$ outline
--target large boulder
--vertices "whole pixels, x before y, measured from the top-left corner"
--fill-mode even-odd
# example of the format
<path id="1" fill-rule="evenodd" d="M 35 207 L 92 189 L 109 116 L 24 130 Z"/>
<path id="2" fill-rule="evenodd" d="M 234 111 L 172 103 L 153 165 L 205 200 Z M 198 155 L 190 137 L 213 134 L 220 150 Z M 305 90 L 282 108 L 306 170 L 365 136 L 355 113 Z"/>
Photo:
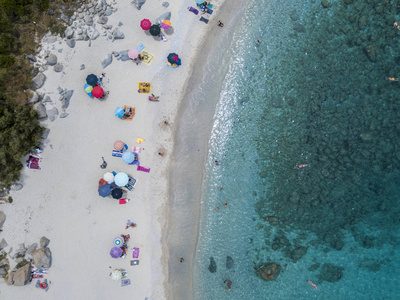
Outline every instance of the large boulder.
<path id="1" fill-rule="evenodd" d="M 42 248 L 35 250 L 32 254 L 33 259 L 33 263 L 35 267 L 40 268 L 44 267 L 45 268 L 49 268 L 51 265 L 52 256 L 51 258 L 51 252 L 49 248 Z"/>
<path id="2" fill-rule="evenodd" d="M 2 227 L 6 219 L 6 216 L 4 212 L 2 211 L 0 211 L 0 228 Z"/>
<path id="3" fill-rule="evenodd" d="M 112 54 L 109 54 L 107 58 L 101 62 L 103 68 L 105 68 L 112 63 Z"/>
<path id="4" fill-rule="evenodd" d="M 57 64 L 57 56 L 55 54 L 51 54 L 47 57 L 46 62 L 46 64 L 52 66 L 56 64 Z"/>
<path id="5" fill-rule="evenodd" d="M 340 280 L 342 276 L 343 270 L 343 268 L 339 267 L 329 263 L 325 263 L 322 267 L 318 276 L 319 280 L 322 281 L 335 282 Z"/>
<path id="6" fill-rule="evenodd" d="M 66 43 L 70 48 L 74 48 L 76 44 L 76 42 L 74 38 L 70 39 L 66 39 Z"/>
<path id="7" fill-rule="evenodd" d="M 46 110 L 45 106 L 41 103 L 36 103 L 34 106 L 34 110 L 38 113 L 39 119 L 40 120 L 42 120 L 46 118 L 47 116 Z"/>
<path id="8" fill-rule="evenodd" d="M 114 39 L 124 39 L 125 37 L 124 33 L 121 32 L 118 27 L 114 29 L 112 33 Z"/>
<path id="9" fill-rule="evenodd" d="M 277 278 L 281 270 L 281 266 L 279 264 L 275 263 L 269 263 L 262 265 L 257 271 L 257 276 L 258 276 L 267 281 L 269 281 L 273 280 Z"/>
<path id="10" fill-rule="evenodd" d="M 49 118 L 52 123 L 56 118 L 58 115 L 58 109 L 55 107 L 53 107 L 53 108 L 47 111 L 48 118 Z"/>
<path id="11" fill-rule="evenodd" d="M 14 281 L 13 276 L 14 276 L 14 272 L 12 272 L 8 274 L 6 282 L 7 285 L 13 285 Z"/>
<path id="12" fill-rule="evenodd" d="M 134 0 L 135 5 L 138 10 L 140 10 L 142 6 L 146 1 L 147 0 Z"/>
<path id="13" fill-rule="evenodd" d="M 46 79 L 46 76 L 41 72 L 37 74 L 32 80 L 32 82 L 36 89 L 37 89 L 43 86 L 44 83 Z"/>
<path id="14" fill-rule="evenodd" d="M 50 241 L 49 239 L 44 236 L 40 238 L 40 246 L 41 248 L 45 248 L 49 245 Z"/>
<path id="15" fill-rule="evenodd" d="M 58 63 L 53 66 L 53 70 L 56 72 L 61 72 L 63 69 L 63 65 L 59 63 Z"/>
<path id="16" fill-rule="evenodd" d="M 97 21 L 97 23 L 104 25 L 105 24 L 108 22 L 108 17 L 106 16 L 101 16 Z"/>
<path id="17" fill-rule="evenodd" d="M 30 90 L 27 92 L 31 93 L 29 94 L 33 96 L 29 96 L 28 101 L 27 103 L 29 104 L 33 104 L 38 102 L 40 100 L 39 97 L 39 95 L 34 91 Z"/>
<path id="18" fill-rule="evenodd" d="M 31 267 L 30 263 L 28 263 L 22 267 L 14 272 L 13 279 L 15 287 L 16 286 L 23 286 L 27 284 L 29 282 L 31 274 Z"/>
<path id="19" fill-rule="evenodd" d="M 211 273 L 215 273 L 217 269 L 217 266 L 215 261 L 213 257 L 210 257 L 210 263 L 208 269 Z"/>

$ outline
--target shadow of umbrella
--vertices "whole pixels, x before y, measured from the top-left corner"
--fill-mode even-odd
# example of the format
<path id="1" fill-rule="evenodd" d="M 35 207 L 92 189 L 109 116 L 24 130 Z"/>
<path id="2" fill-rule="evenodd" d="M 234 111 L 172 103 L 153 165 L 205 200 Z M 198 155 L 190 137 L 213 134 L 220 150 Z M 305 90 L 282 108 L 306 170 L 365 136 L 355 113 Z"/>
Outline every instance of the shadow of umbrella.
<path id="1" fill-rule="evenodd" d="M 170 29 L 164 30 L 164 33 L 167 35 L 171 35 L 175 32 L 174 31 L 173 27 L 168 28 Z"/>

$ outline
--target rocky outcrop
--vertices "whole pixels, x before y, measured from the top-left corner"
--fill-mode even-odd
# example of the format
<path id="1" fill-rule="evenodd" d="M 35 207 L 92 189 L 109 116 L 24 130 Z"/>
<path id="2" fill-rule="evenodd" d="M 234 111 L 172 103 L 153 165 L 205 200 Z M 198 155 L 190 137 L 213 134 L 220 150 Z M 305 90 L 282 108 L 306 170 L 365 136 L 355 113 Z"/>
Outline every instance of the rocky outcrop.
<path id="1" fill-rule="evenodd" d="M 38 116 L 39 120 L 43 120 L 43 119 L 47 118 L 47 114 L 45 106 L 41 103 L 36 103 L 33 108 L 34 108 L 34 109 L 38 114 Z"/>
<path id="2" fill-rule="evenodd" d="M 49 245 L 50 241 L 49 239 L 44 236 L 42 238 L 41 236 L 40 242 L 40 246 L 41 248 L 45 248 Z"/>
<path id="3" fill-rule="evenodd" d="M 57 56 L 53 54 L 50 54 L 46 59 L 46 64 L 52 66 L 56 64 L 57 64 Z"/>
<path id="4" fill-rule="evenodd" d="M 275 263 L 267 263 L 258 268 L 256 272 L 259 277 L 267 281 L 275 280 L 278 276 L 281 270 L 281 266 L 279 264 Z"/>
<path id="5" fill-rule="evenodd" d="M 2 211 L 0 211 L 0 227 L 1 229 L 6 219 L 6 216 L 4 212 Z"/>
<path id="6" fill-rule="evenodd" d="M 13 272 L 13 284 L 16 286 L 23 286 L 27 284 L 29 282 L 31 274 L 31 265 L 32 264 L 28 263 L 19 269 Z"/>

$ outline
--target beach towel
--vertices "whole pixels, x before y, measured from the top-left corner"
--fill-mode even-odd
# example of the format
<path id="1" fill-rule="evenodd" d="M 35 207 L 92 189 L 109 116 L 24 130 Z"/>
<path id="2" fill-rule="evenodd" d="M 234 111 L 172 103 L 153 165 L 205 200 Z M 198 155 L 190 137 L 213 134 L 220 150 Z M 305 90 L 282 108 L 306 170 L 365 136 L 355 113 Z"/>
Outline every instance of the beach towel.
<path id="1" fill-rule="evenodd" d="M 141 166 L 138 166 L 137 169 L 139 171 L 141 171 L 149 173 L 150 172 L 150 168 L 145 168 Z"/>
<path id="2" fill-rule="evenodd" d="M 27 163 L 27 167 L 30 169 L 40 169 L 38 162 L 39 162 L 39 158 L 35 157 L 34 158 L 31 154 L 26 162 Z"/>
<path id="3" fill-rule="evenodd" d="M 129 279 L 122 279 L 121 282 L 121 286 L 123 287 L 131 284 L 131 280 Z"/>
<path id="4" fill-rule="evenodd" d="M 198 15 L 199 11 L 195 8 L 191 7 L 189 7 L 189 11 L 192 12 L 196 15 Z"/>
<path id="5" fill-rule="evenodd" d="M 207 9 L 207 13 L 211 15 L 213 12 L 213 10 L 208 8 Z"/>
<path id="6" fill-rule="evenodd" d="M 135 247 L 133 249 L 133 258 L 139 258 L 139 253 L 140 249 Z"/>
<path id="7" fill-rule="evenodd" d="M 141 153 L 144 148 L 139 147 L 135 146 L 132 147 L 132 152 L 134 152 Z"/>
<path id="8" fill-rule="evenodd" d="M 137 48 L 137 49 L 139 53 L 144 49 L 144 45 L 142 44 L 140 44 Z"/>
<path id="9" fill-rule="evenodd" d="M 122 157 L 123 153 L 121 151 L 113 150 L 112 152 L 112 156 L 117 157 Z"/>
<path id="10" fill-rule="evenodd" d="M 148 65 L 150 65 L 153 59 L 154 59 L 154 55 L 144 50 L 139 54 L 141 54 L 143 58 L 142 62 Z"/>
<path id="11" fill-rule="evenodd" d="M 199 20 L 207 24 L 208 24 L 209 20 L 203 17 L 202 16 Z"/>
<path id="12" fill-rule="evenodd" d="M 137 138 L 137 143 L 139 144 L 145 141 L 146 140 L 140 137 Z"/>
<path id="13" fill-rule="evenodd" d="M 122 198 L 124 199 L 119 199 L 119 204 L 127 204 L 126 198 Z"/>

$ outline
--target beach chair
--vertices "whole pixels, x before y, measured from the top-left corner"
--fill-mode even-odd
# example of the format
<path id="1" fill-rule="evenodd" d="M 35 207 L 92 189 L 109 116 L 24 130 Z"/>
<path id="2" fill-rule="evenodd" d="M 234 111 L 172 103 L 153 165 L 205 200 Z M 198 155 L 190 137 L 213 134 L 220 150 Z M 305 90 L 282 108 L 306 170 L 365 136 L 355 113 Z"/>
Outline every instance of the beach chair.
<path id="1" fill-rule="evenodd" d="M 125 113 L 124 114 L 121 118 L 123 120 L 127 120 L 131 121 L 133 118 L 135 114 L 135 107 L 126 106 L 125 104 L 124 109 Z"/>
<path id="2" fill-rule="evenodd" d="M 138 85 L 138 92 L 141 93 L 150 93 L 151 89 L 151 83 L 147 82 L 139 82 Z"/>

